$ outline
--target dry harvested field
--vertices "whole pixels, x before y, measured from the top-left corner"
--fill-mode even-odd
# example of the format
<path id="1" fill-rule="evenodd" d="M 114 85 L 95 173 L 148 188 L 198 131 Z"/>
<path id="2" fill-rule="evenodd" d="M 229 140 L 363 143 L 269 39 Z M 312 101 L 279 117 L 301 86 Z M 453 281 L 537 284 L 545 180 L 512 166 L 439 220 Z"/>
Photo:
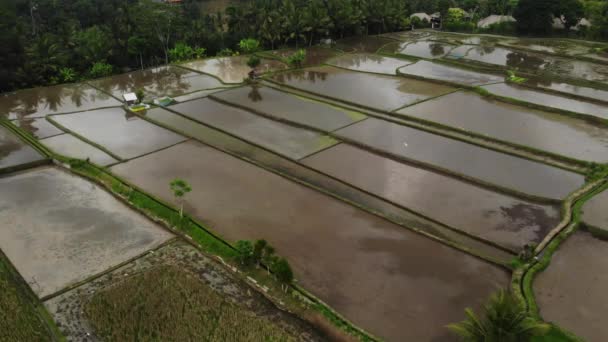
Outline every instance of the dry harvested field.
<path id="1" fill-rule="evenodd" d="M 259 79 L 244 82 L 250 71 L 247 56 L 214 57 L 118 75 L 76 84 L 30 89 L 0 95 L 0 248 L 34 293 L 26 297 L 14 275 L 0 267 L 0 284 L 10 295 L 0 302 L 3 307 L 23 307 L 23 324 L 42 334 L 46 326 L 36 312 L 40 298 L 68 340 L 129 340 L 316 341 L 328 338 L 317 325 L 280 309 L 284 307 L 328 313 L 331 308 L 344 317 L 342 328 L 360 327 L 382 341 L 454 341 L 446 325 L 464 319 L 464 307 L 480 308 L 487 296 L 502 288 L 520 292 L 531 314 L 592 342 L 605 340 L 599 317 L 608 316 L 608 307 L 603 299 L 605 242 L 597 238 L 608 226 L 605 215 L 606 194 L 599 191 L 608 178 L 608 64 L 584 42 L 418 31 L 342 39 L 332 46 L 311 46 L 301 68 L 291 68 L 287 61 L 294 48 L 260 52 Z M 233 269 L 236 241 L 265 239 L 292 265 L 297 286 L 283 294 L 251 285 L 247 271 Z M 142 90 L 150 110 L 132 113 L 120 100 L 124 93 Z M 193 189 L 178 200 L 168 184 L 179 177 Z M 175 100 L 164 108 L 153 104 L 154 98 L 170 96 Z M 304 290 L 328 306 L 301 297 Z M 263 270 L 263 282 L 276 283 Z M 181 219 L 177 210 L 182 204 L 186 217 Z M 52 159 L 59 165 L 39 167 Z M 581 221 L 594 235 L 578 227 Z"/>

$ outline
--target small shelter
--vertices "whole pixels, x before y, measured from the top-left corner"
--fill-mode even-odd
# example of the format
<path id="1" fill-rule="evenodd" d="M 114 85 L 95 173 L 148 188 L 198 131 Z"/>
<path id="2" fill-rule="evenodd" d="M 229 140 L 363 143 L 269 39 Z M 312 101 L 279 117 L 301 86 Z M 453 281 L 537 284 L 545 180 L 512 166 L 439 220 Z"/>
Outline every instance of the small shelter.
<path id="1" fill-rule="evenodd" d="M 132 92 L 133 93 L 127 93 L 123 94 L 123 98 L 126 104 L 128 105 L 132 105 L 137 103 L 138 101 L 137 95 L 136 94 Z"/>
<path id="2" fill-rule="evenodd" d="M 437 12 L 430 15 L 431 19 L 430 18 L 431 28 L 436 29 L 441 29 L 441 24 L 442 22 L 441 17 L 441 13 L 439 12 Z"/>

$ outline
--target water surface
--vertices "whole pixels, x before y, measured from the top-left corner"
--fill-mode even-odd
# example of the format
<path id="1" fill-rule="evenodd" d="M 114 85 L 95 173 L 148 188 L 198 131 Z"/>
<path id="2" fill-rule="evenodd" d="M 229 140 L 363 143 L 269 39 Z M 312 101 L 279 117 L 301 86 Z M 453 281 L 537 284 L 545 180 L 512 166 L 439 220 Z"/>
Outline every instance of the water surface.
<path id="1" fill-rule="evenodd" d="M 608 129 L 572 117 L 525 108 L 487 99 L 471 93 L 458 92 L 400 110 L 399 113 L 473 132 L 486 136 L 520 145 L 526 146 L 579 160 L 603 162 L 608 162 Z"/>
<path id="2" fill-rule="evenodd" d="M 336 48 L 345 52 L 360 52 L 375 53 L 384 45 L 394 41 L 394 40 L 377 36 L 356 36 L 347 38 L 336 41 Z"/>
<path id="3" fill-rule="evenodd" d="M 231 57 L 225 57 L 197 60 L 182 64 L 184 67 L 216 76 L 225 83 L 240 83 L 249 77 L 248 75 L 252 68 L 247 65 L 248 56 L 233 56 Z M 288 67 L 283 63 L 275 60 L 267 59 L 261 59 L 261 64 L 255 69 L 262 73 L 285 69 Z"/>
<path id="4" fill-rule="evenodd" d="M 31 147 L 21 140 L 11 132 L 0 125 L 0 169 L 19 166 L 20 165 L 43 160 L 45 158 Z"/>
<path id="5" fill-rule="evenodd" d="M 41 140 L 42 145 L 43 144 L 53 151 L 64 156 L 84 160 L 89 159 L 91 162 L 101 166 L 105 166 L 118 162 L 114 158 L 101 150 L 93 146 L 86 143 L 70 134 L 64 134 L 55 136 Z"/>
<path id="6" fill-rule="evenodd" d="M 25 118 L 21 119 L 12 121 L 15 125 L 28 132 L 38 139 L 41 139 L 56 135 L 65 133 L 44 118 Z"/>
<path id="7" fill-rule="evenodd" d="M 66 128 L 105 148 L 123 159 L 129 159 L 164 148 L 185 140 L 186 138 L 148 122 L 126 112 L 121 108 L 112 108 L 72 114 L 54 116 L 53 119 Z"/>
<path id="8" fill-rule="evenodd" d="M 590 200 L 584 205 L 583 210 L 583 214 L 582 218 L 585 223 L 593 227 L 599 228 L 608 231 L 608 190 L 604 190 L 603 192 L 597 195 Z"/>
<path id="9" fill-rule="evenodd" d="M 566 83 L 556 82 L 549 80 L 533 80 L 529 83 L 537 87 L 563 92 L 569 94 L 573 94 L 584 97 L 601 101 L 608 102 L 608 91 L 593 88 L 578 86 Z"/>
<path id="10" fill-rule="evenodd" d="M 306 52 L 306 56 L 304 62 L 301 64 L 304 66 L 312 66 L 321 64 L 325 62 L 329 59 L 335 56 L 340 54 L 340 52 L 334 49 L 328 47 L 320 46 L 314 46 L 312 47 L 305 48 Z M 283 58 L 287 58 L 299 50 L 294 49 L 283 49 L 274 51 L 272 53 Z"/>
<path id="11" fill-rule="evenodd" d="M 392 154 L 435 166 L 506 188 L 533 195 L 549 198 L 561 199 L 584 184 L 584 177 L 578 174 L 553 167 L 540 163 L 483 148 L 478 146 L 432 134 L 405 126 L 376 119 L 370 118 L 364 121 L 337 131 L 337 135 Z"/>
<path id="12" fill-rule="evenodd" d="M 454 88 L 423 81 L 380 75 L 355 72 L 332 67 L 326 66 L 283 73 L 275 75 L 271 78 L 281 83 L 314 93 L 358 104 L 364 106 L 384 110 L 392 110 L 421 101 L 426 99 L 453 91 Z"/>
<path id="13" fill-rule="evenodd" d="M 440 58 L 444 56 L 450 52 L 455 46 L 433 41 L 417 41 L 419 42 L 407 43 L 402 43 L 396 48 L 395 52 L 402 54 L 407 55 L 423 58 L 430 58 L 428 59 Z"/>
<path id="14" fill-rule="evenodd" d="M 396 70 L 401 67 L 411 64 L 412 62 L 401 59 L 370 54 L 345 54 L 334 58 L 329 61 L 328 64 L 352 70 L 359 71 L 378 73 L 382 74 L 395 75 L 397 74 Z"/>
<path id="15" fill-rule="evenodd" d="M 400 68 L 399 73 L 444 81 L 473 86 L 504 81 L 504 77 L 490 74 L 486 74 L 448 66 L 440 64 L 421 60 L 411 65 Z"/>

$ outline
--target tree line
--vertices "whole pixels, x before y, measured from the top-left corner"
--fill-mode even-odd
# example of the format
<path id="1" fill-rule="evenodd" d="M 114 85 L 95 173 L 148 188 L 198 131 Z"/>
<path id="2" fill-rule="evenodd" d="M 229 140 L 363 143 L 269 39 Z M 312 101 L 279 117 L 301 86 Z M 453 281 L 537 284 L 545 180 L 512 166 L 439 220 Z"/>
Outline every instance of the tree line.
<path id="1" fill-rule="evenodd" d="M 407 29 L 411 26 L 410 15 L 416 12 L 441 13 L 446 17 L 451 9 L 459 8 L 470 13 L 473 17 L 466 20 L 474 20 L 492 14 L 514 14 L 530 26 L 521 25 L 522 32 L 544 32 L 552 15 L 564 15 L 568 18 L 585 16 L 593 21 L 595 29 L 588 34 L 597 39 L 608 39 L 608 0 L 311 0 L 257 0 L 241 1 L 217 13 L 204 13 L 202 0 L 186 0 L 181 4 L 175 5 L 149 0 L 0 0 L 0 91 L 34 86 L 76 81 L 80 79 L 99 77 L 118 72 L 168 63 L 173 59 L 232 54 L 242 39 L 254 38 L 260 41 L 265 49 L 287 45 L 304 46 L 313 44 L 322 38 L 340 38 L 353 35 L 376 34 Z M 458 15 L 453 20 L 465 20 Z M 532 22 L 540 17 L 539 24 Z"/>

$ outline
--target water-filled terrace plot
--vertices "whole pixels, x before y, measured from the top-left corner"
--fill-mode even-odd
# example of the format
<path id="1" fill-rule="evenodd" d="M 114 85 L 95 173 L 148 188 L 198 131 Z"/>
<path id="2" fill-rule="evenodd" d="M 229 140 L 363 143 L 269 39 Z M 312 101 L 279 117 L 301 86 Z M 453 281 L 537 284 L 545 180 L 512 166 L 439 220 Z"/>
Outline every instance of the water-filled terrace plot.
<path id="1" fill-rule="evenodd" d="M 494 84 L 481 87 L 492 93 L 499 96 L 506 97 L 539 105 L 581 114 L 597 118 L 608 120 L 608 105 L 603 105 L 565 97 L 546 93 L 541 91 L 532 90 L 514 85 L 506 84 Z"/>
<path id="2" fill-rule="evenodd" d="M 551 205 L 543 205 L 494 192 L 448 176 L 394 161 L 346 144 L 342 144 L 302 160 L 306 164 L 372 193 L 404 206 L 418 213 L 436 220 L 472 235 L 488 240 L 516 252 L 526 244 L 540 242 L 548 231 L 560 221 L 559 207 Z"/>
<path id="3" fill-rule="evenodd" d="M 107 107 L 119 106 L 122 104 L 114 98 L 86 84 L 68 84 L 49 87 L 27 89 L 0 95 L 0 115 L 11 120 L 29 118 L 40 118 L 50 114 L 65 113 L 81 111 Z"/>
<path id="4" fill-rule="evenodd" d="M 593 100 L 602 101 L 608 103 L 608 91 L 589 87 L 579 86 L 561 82 L 553 81 L 552 80 L 539 78 L 540 79 L 531 79 L 525 84 L 552 91 L 571 95 L 575 95 L 581 97 Z"/>
<path id="5" fill-rule="evenodd" d="M 30 146 L 18 138 L 11 132 L 2 126 L 0 126 L 0 170 L 18 167 L 42 162 L 45 158 Z"/>
<path id="6" fill-rule="evenodd" d="M 334 49 L 328 47 L 320 46 L 313 46 L 305 49 L 307 55 L 301 65 L 307 67 L 321 64 L 327 61 L 327 60 L 340 54 L 340 52 Z M 275 57 L 286 58 L 292 55 L 299 50 L 296 49 L 284 49 L 280 50 L 272 51 L 272 53 Z"/>
<path id="7" fill-rule="evenodd" d="M 430 340 L 450 337 L 444 325 L 462 318 L 462 306 L 477 306 L 486 295 L 509 282 L 508 274 L 499 268 L 424 237 L 338 200 L 195 142 L 189 141 L 165 150 L 112 167 L 112 171 L 164 200 L 173 202 L 175 198 L 166 184 L 176 177 L 187 179 L 195 190 L 186 199 L 185 207 L 187 212 L 209 224 L 216 232 L 230 241 L 264 238 L 277 248 L 277 253 L 288 258 L 295 270 L 299 283 L 351 320 L 383 338 L 391 340 Z"/>
<path id="8" fill-rule="evenodd" d="M 397 69 L 410 64 L 413 62 L 401 59 L 376 55 L 374 54 L 345 54 L 331 59 L 326 63 L 334 66 L 357 71 L 369 72 L 382 74 L 395 75 L 397 74 Z"/>
<path id="9" fill-rule="evenodd" d="M 333 132 L 336 136 L 346 141 L 389 154 L 398 158 L 440 169 L 493 185 L 523 193 L 544 198 L 562 199 L 584 184 L 584 176 L 579 174 L 557 168 L 541 163 L 498 152 L 475 145 L 433 134 L 398 124 L 372 118 Z"/>
<path id="10" fill-rule="evenodd" d="M 470 86 L 476 86 L 504 81 L 504 77 L 497 75 L 477 72 L 455 67 L 448 66 L 441 64 L 422 60 L 412 64 L 398 69 L 398 73 L 403 75 L 442 81 Z"/>
<path id="11" fill-rule="evenodd" d="M 332 131 L 351 124 L 366 118 L 366 116 L 360 113 L 289 94 L 272 88 L 261 86 L 249 86 L 235 89 L 214 94 L 212 98 L 238 106 L 247 108 L 259 113 L 271 116 L 280 120 L 284 120 L 326 131 Z"/>
<path id="12" fill-rule="evenodd" d="M 608 190 L 606 190 L 594 197 L 585 204 L 583 208 L 583 213 L 582 220 L 587 227 L 601 236 L 608 236 Z"/>
<path id="13" fill-rule="evenodd" d="M 418 41 L 414 42 L 392 43 L 383 48 L 382 51 L 395 53 L 414 57 L 432 59 L 441 58 L 447 55 L 452 49 L 456 47 L 455 45 L 451 45 L 435 41 Z"/>
<path id="14" fill-rule="evenodd" d="M 0 178 L 0 231 L 0 247 L 39 297 L 45 297 L 130 259 L 170 239 L 172 235 L 150 221 L 130 210 L 108 193 L 97 186 L 78 177 L 57 169 L 45 167 L 7 177 Z"/>
<path id="15" fill-rule="evenodd" d="M 92 85 L 117 98 L 122 99 L 122 94 L 133 92 L 139 89 L 143 89 L 145 94 L 145 99 L 148 101 L 160 96 L 169 96 L 174 97 L 202 90 L 222 87 L 223 85 L 219 80 L 211 76 L 205 75 L 192 71 L 174 66 L 166 66 L 157 68 L 143 70 L 96 80 L 89 82 Z"/>
<path id="16" fill-rule="evenodd" d="M 398 77 L 357 72 L 326 66 L 283 73 L 271 76 L 273 81 L 313 93 L 370 108 L 384 110 L 393 110 L 454 91 L 454 88 L 423 81 L 409 79 Z"/>
<path id="17" fill-rule="evenodd" d="M 56 153 L 68 157 L 84 160 L 88 160 L 93 163 L 102 166 L 108 166 L 106 165 L 117 163 L 118 161 L 103 151 L 77 138 L 70 134 L 63 134 L 40 140 L 41 143 Z"/>
<path id="18" fill-rule="evenodd" d="M 12 123 L 17 126 L 26 131 L 38 139 L 42 139 L 65 133 L 44 118 L 24 118 L 26 119 L 14 120 L 13 119 Z"/>
<path id="19" fill-rule="evenodd" d="M 486 137 L 537 150 L 544 151 L 574 159 L 586 161 L 608 162 L 608 129 L 599 125 L 594 125 L 583 120 L 567 116 L 530 109 L 487 99 L 471 93 L 463 92 L 458 92 L 416 105 L 399 110 L 398 113 L 473 133 Z"/>
<path id="20" fill-rule="evenodd" d="M 365 36 L 361 37 L 351 37 L 342 39 L 337 41 L 334 48 L 350 53 L 356 52 L 365 53 L 373 53 L 377 52 L 380 48 L 389 43 L 394 42 L 394 40 L 382 37 L 374 36 Z"/>
<path id="21" fill-rule="evenodd" d="M 125 111 L 121 108 L 112 108 L 108 109 L 96 110 L 78 113 L 52 116 L 52 119 L 62 126 L 89 141 L 104 148 L 121 159 L 129 159 L 167 147 L 186 140 L 186 138 L 141 119 Z"/>
<path id="22" fill-rule="evenodd" d="M 335 139 L 320 133 L 300 128 L 265 118 L 245 110 L 226 105 L 210 99 L 205 98 L 181 103 L 168 108 L 173 111 L 199 122 L 237 136 L 258 145 L 292 159 L 296 160 L 338 143 Z"/>
<path id="23" fill-rule="evenodd" d="M 225 83 L 242 83 L 244 79 L 248 78 L 248 75 L 252 68 L 247 65 L 248 56 L 235 56 L 231 57 L 226 57 L 197 60 L 181 64 L 183 67 L 215 76 Z M 261 59 L 261 63 L 256 69 L 258 72 L 263 73 L 285 69 L 287 68 L 287 65 L 277 60 L 265 59 Z"/>

